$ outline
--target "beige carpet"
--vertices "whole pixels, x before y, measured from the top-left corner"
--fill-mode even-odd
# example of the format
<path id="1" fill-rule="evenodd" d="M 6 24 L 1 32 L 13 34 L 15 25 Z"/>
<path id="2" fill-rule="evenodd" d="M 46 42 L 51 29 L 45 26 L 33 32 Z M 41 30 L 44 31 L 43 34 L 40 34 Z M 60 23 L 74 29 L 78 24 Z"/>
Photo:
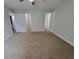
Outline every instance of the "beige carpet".
<path id="1" fill-rule="evenodd" d="M 17 33 L 12 37 L 7 40 L 5 40 L 4 44 L 5 42 L 5 46 L 4 49 L 5 47 L 4 52 L 5 52 L 4 55 L 5 57 L 3 58 L 8 59 L 74 59 L 74 51 L 73 47 L 64 41 L 53 34 L 48 32 L 30 32 L 28 33 Z"/>

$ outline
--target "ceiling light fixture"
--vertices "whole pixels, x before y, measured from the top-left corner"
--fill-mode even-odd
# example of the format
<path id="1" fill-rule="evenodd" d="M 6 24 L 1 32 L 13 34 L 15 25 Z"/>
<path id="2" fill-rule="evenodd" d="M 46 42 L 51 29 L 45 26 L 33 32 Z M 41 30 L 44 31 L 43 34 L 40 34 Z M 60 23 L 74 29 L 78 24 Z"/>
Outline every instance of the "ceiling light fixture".
<path id="1" fill-rule="evenodd" d="M 35 2 L 33 0 L 32 5 L 35 5 Z"/>
<path id="2" fill-rule="evenodd" d="M 18 1 L 23 2 L 25 0 L 20 0 Z"/>
<path id="3" fill-rule="evenodd" d="M 30 0 L 28 1 L 33 2 L 35 0 Z"/>

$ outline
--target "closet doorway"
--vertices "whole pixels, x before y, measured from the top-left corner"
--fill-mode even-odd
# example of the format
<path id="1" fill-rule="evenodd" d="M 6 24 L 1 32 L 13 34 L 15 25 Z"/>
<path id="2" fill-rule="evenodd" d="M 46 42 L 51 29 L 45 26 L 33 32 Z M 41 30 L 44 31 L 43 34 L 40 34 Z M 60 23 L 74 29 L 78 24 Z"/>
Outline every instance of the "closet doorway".
<path id="1" fill-rule="evenodd" d="M 45 16 L 45 31 L 49 31 L 52 23 L 52 15 L 53 17 L 52 13 L 46 13 Z"/>

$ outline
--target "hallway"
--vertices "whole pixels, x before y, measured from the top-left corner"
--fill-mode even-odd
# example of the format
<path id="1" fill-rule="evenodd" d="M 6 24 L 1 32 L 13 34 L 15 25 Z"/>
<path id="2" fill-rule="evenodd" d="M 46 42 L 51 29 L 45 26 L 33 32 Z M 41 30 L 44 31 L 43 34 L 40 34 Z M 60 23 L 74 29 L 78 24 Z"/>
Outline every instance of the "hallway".
<path id="1" fill-rule="evenodd" d="M 74 48 L 70 45 L 64 41 L 63 40 L 52 33 L 48 32 L 28 32 L 24 33 L 17 33 L 12 37 L 4 41 L 5 45 L 4 43 L 5 48 L 4 46 L 5 50 L 4 49 L 5 54 L 4 52 L 5 57 L 3 58 L 8 59 L 74 59 Z"/>

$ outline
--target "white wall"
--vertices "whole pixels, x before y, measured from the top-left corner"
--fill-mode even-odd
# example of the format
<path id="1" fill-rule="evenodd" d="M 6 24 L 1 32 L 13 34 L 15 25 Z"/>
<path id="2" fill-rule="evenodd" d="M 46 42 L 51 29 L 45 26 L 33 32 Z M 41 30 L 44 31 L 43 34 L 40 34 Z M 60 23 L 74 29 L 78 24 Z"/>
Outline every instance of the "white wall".
<path id="1" fill-rule="evenodd" d="M 27 13 L 31 14 L 32 19 L 31 17 L 32 23 L 31 21 L 32 25 L 32 27 L 31 25 L 32 29 L 31 27 L 32 31 L 45 31 L 45 13 L 50 12 L 52 12 L 52 10 L 47 10 L 37 9 L 33 8 L 35 9 L 27 10 L 15 10 L 16 13 Z"/>
<path id="2" fill-rule="evenodd" d="M 16 32 L 26 32 L 27 31 L 27 27 L 25 15 L 26 14 L 18 13 L 16 14 L 15 15 L 15 21 L 14 21 L 16 29 Z"/>
<path id="3" fill-rule="evenodd" d="M 72 45 L 74 45 L 74 1 L 72 0 L 65 0 L 62 4 L 55 9 L 54 9 L 53 13 L 54 11 L 54 17 L 52 21 L 54 21 L 52 23 L 51 32 L 53 32 L 62 38 L 66 41 L 70 43 Z"/>
<path id="4" fill-rule="evenodd" d="M 31 12 L 32 24 L 32 31 L 44 31 L 45 29 L 45 13 L 42 11 L 35 11 Z"/>
<path id="5" fill-rule="evenodd" d="M 6 6 L 4 6 L 4 38 L 5 40 L 12 36 L 13 34 L 11 24 L 9 16 L 9 13 L 7 12 L 12 12 L 14 11 Z"/>

